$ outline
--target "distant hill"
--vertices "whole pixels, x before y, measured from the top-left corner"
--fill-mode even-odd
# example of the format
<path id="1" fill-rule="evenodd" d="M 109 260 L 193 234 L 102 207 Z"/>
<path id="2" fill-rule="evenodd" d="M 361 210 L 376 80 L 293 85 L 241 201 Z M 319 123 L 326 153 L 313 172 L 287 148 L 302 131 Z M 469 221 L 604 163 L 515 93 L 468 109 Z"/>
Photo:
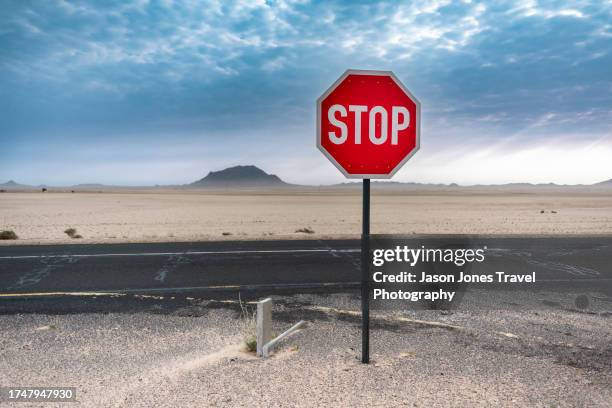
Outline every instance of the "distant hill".
<path id="1" fill-rule="evenodd" d="M 0 185 L 0 186 L 5 187 L 16 187 L 21 186 L 21 185 L 17 183 L 13 180 L 9 180 L 8 182 L 1 184 Z"/>
<path id="2" fill-rule="evenodd" d="M 189 185 L 191 187 L 235 188 L 262 187 L 279 187 L 290 186 L 275 175 L 269 174 L 257 167 L 252 165 L 237 166 L 214 172 L 209 172 L 207 176 Z"/>
<path id="3" fill-rule="evenodd" d="M 110 187 L 119 188 L 121 187 L 105 185 L 100 183 L 84 183 L 82 184 L 77 184 L 70 187 L 76 188 L 80 188 L 91 189 Z"/>
<path id="4" fill-rule="evenodd" d="M 0 183 L 0 188 L 17 189 L 25 189 L 32 188 L 31 186 L 20 184 L 16 182 L 13 180 L 9 180 L 8 182 L 1 184 Z"/>
<path id="5" fill-rule="evenodd" d="M 608 180 L 593 184 L 593 186 L 604 187 L 612 187 L 612 179 L 610 179 Z"/>

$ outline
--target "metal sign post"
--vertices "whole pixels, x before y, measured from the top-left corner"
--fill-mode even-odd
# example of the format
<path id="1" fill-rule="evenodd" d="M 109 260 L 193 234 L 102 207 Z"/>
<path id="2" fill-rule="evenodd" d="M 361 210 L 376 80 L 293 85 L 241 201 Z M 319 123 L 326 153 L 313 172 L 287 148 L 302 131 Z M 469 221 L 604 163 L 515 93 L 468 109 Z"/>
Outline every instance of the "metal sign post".
<path id="1" fill-rule="evenodd" d="M 363 202 L 362 225 L 361 248 L 361 293 L 362 315 L 362 363 L 369 364 L 369 296 L 370 292 L 369 288 L 370 280 L 370 216 L 370 179 L 363 179 Z"/>
<path id="2" fill-rule="evenodd" d="M 318 99 L 316 105 L 316 147 L 348 178 L 363 179 L 363 228 L 361 238 L 361 265 L 362 329 L 362 363 L 369 363 L 370 227 L 370 179 L 389 179 L 418 151 L 420 144 L 420 103 L 391 71 L 346 70 Z"/>

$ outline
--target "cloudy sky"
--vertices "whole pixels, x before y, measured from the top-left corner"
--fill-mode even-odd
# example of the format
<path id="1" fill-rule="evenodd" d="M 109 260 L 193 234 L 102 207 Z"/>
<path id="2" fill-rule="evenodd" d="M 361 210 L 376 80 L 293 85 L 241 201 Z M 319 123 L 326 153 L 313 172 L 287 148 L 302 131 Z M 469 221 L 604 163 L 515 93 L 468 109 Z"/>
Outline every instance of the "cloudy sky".
<path id="1" fill-rule="evenodd" d="M 0 5 L 0 182 L 13 179 L 23 183 L 61 185 L 90 182 L 128 185 L 186 183 L 201 177 L 207 172 L 238 164 L 254 164 L 291 182 L 324 184 L 342 181 L 342 176 L 315 147 L 315 100 L 346 68 L 392 70 L 422 103 L 422 148 L 394 179 L 399 181 L 477 183 L 533 182 L 590 183 L 612 178 L 612 0 L 575 2 L 523 1 L 518 2 L 436 1 L 431 2 L 237 1 L 180 1 L 95 2 L 51 1 L 2 1 Z"/>

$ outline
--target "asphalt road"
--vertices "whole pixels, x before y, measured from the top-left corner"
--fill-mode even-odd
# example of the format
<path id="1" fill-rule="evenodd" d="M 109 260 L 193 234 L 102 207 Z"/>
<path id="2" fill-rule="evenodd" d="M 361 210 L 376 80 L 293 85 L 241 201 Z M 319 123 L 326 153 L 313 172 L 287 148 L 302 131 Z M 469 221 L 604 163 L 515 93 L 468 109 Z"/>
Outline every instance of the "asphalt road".
<path id="1" fill-rule="evenodd" d="M 259 291 L 270 293 L 297 293 L 313 291 L 340 292 L 357 288 L 360 280 L 360 242 L 356 240 L 290 240 L 286 241 L 232 241 L 210 242 L 79 245 L 0 246 L 0 298 L 20 297 L 81 292 L 111 292 L 153 294 L 169 294 L 176 293 L 197 295 Z M 536 271 L 539 284 L 570 290 L 582 285 L 608 292 L 612 284 L 612 236 L 595 237 L 468 238 L 471 247 L 488 246 L 486 267 L 490 270 Z M 418 247 L 422 244 L 422 237 L 409 237 L 404 243 Z"/>

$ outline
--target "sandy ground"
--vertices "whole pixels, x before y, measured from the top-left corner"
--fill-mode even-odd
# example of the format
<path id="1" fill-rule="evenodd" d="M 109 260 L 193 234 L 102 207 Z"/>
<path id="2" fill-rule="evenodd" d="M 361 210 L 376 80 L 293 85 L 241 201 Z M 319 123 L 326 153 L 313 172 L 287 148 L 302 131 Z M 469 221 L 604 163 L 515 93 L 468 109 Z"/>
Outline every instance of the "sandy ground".
<path id="1" fill-rule="evenodd" d="M 555 307 L 530 305 L 510 310 L 390 312 L 376 311 L 372 324 L 372 363 L 367 366 L 359 363 L 360 337 L 357 295 L 339 294 L 326 296 L 302 295 L 275 299 L 274 323 L 277 333 L 302 318 L 308 321 L 307 327 L 283 341 L 270 359 L 262 360 L 242 350 L 246 326 L 236 302 L 230 303 L 189 299 L 120 297 L 116 298 L 60 299 L 62 306 L 79 313 L 62 314 L 42 303 L 45 313 L 11 314 L 7 302 L 0 318 L 0 383 L 6 386 L 76 386 L 78 406 L 91 407 L 202 407 L 389 406 L 449 407 L 453 406 L 608 407 L 612 397 L 612 329 L 610 313 L 573 310 L 570 296 Z M 19 402 L 20 407 L 33 406 Z"/>
<path id="2" fill-rule="evenodd" d="M 19 241 L 0 241 L 4 244 L 27 243 L 78 243 L 180 241 L 232 239 L 256 239 L 357 237 L 361 229 L 361 197 L 358 192 L 333 192 L 244 193 L 174 192 L 95 193 L 0 193 L 0 229 L 14 230 L 19 237 Z M 396 193 L 372 193 L 371 233 L 427 234 L 432 233 L 505 234 L 607 234 L 612 230 L 612 192 L 585 192 L 571 193 L 446 192 Z M 63 231 L 74 227 L 83 239 L 70 239 Z M 314 234 L 295 232 L 302 228 L 311 228 Z"/>

